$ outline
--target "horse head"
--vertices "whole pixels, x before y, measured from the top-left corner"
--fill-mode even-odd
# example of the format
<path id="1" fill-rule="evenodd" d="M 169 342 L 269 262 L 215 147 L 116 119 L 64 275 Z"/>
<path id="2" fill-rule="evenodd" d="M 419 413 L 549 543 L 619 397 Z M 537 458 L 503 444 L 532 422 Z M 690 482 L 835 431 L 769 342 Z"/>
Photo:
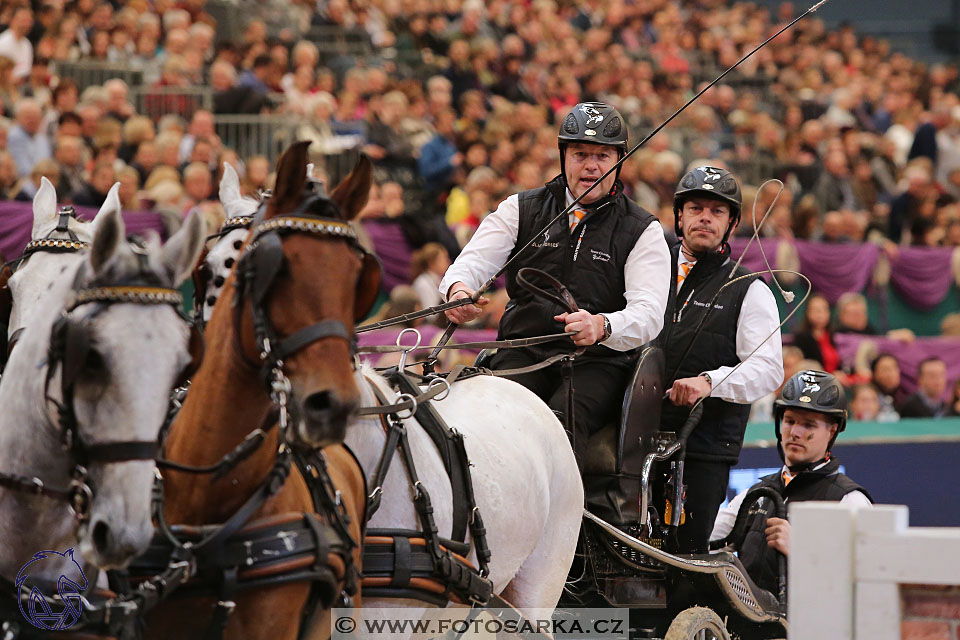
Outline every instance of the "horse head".
<path id="1" fill-rule="evenodd" d="M 285 152 L 278 162 L 276 188 L 263 213 L 255 219 L 248 246 L 237 265 L 237 283 L 235 305 L 243 351 L 248 360 L 262 360 L 268 372 L 281 370 L 289 380 L 292 392 L 292 409 L 297 419 L 293 439 L 303 446 L 318 447 L 343 440 L 347 423 L 359 405 L 359 393 L 354 378 L 354 323 L 368 312 L 379 289 L 380 269 L 376 258 L 361 248 L 349 224 L 366 204 L 372 177 L 372 163 L 363 155 L 350 174 L 329 194 L 305 173 L 308 143 L 297 143 Z"/>
<path id="2" fill-rule="evenodd" d="M 58 400 L 60 436 L 76 464 L 82 468 L 82 526 L 78 533 L 79 549 L 85 558 L 103 568 L 122 566 L 146 546 L 152 535 L 151 502 L 157 438 L 167 412 L 169 392 L 190 362 L 188 327 L 179 314 L 180 297 L 175 287 L 189 275 L 203 245 L 203 223 L 198 214 L 189 216 L 180 230 L 162 247 L 155 236 L 141 243 L 125 241 L 125 230 L 115 189 L 97 219 L 89 250 L 69 276 L 72 283 L 66 306 L 49 333 L 47 395 Z"/>

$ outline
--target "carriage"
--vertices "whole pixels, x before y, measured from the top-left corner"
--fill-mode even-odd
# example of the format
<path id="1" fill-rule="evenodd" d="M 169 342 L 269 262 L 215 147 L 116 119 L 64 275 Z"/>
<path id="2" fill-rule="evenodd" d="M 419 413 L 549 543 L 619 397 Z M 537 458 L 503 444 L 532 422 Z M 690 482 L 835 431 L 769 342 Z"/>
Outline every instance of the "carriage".
<path id="1" fill-rule="evenodd" d="M 783 560 L 781 566 L 779 594 L 775 595 L 755 585 L 735 555 L 726 551 L 701 555 L 676 555 L 676 531 L 683 517 L 683 465 L 685 441 L 698 422 L 703 408 L 697 406 L 678 434 L 659 430 L 660 407 L 663 397 L 664 355 L 660 348 L 648 347 L 642 352 L 624 397 L 620 422 L 595 433 L 590 440 L 584 473 L 586 506 L 580 544 L 561 605 L 631 608 L 631 638 L 728 640 L 733 636 L 746 640 L 765 640 L 787 636 Z M 745 499 L 734 530 L 721 546 L 741 535 L 747 512 L 762 498 L 770 498 L 771 507 L 783 512 L 774 495 L 755 493 Z"/>

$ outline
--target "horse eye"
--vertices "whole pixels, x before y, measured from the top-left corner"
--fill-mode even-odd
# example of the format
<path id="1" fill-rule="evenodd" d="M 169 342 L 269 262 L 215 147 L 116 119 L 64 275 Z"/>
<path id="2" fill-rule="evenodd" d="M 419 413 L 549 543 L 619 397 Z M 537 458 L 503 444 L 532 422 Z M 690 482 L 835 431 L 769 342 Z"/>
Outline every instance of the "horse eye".
<path id="1" fill-rule="evenodd" d="M 106 371 L 106 363 L 101 353 L 94 348 L 90 348 L 87 352 L 84 362 L 84 369 L 91 373 L 97 373 Z"/>

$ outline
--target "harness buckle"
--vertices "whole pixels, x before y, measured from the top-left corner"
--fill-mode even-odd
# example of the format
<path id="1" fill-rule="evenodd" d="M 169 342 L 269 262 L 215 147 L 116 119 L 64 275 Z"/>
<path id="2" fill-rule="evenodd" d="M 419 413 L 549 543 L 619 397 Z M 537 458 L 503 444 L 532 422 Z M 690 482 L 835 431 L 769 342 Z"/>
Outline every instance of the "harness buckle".
<path id="1" fill-rule="evenodd" d="M 33 486 L 33 492 L 36 494 L 42 494 L 45 487 L 44 483 L 41 479 L 37 477 L 33 477 L 30 481 Z"/>
<path id="2" fill-rule="evenodd" d="M 69 504 L 79 522 L 84 524 L 89 518 L 89 509 L 93 499 L 93 492 L 90 486 L 86 483 L 87 471 L 85 467 L 78 465 L 74 471 L 74 477 L 70 484 L 70 493 Z"/>
<path id="3" fill-rule="evenodd" d="M 262 342 L 262 346 L 260 356 L 261 360 L 266 360 L 269 356 L 272 350 L 270 340 L 268 337 L 263 337 Z"/>
<path id="4" fill-rule="evenodd" d="M 400 420 L 405 420 L 413 417 L 417 410 L 418 404 L 416 398 L 412 395 L 408 393 L 403 393 L 398 396 L 398 405 L 407 399 L 411 402 L 411 407 L 399 410 L 396 414 L 396 417 Z M 400 414 L 403 410 L 409 413 L 405 416 Z"/>
<path id="5" fill-rule="evenodd" d="M 420 346 L 422 339 L 421 333 L 415 328 L 407 328 L 400 332 L 395 342 L 396 346 L 403 349 L 398 367 L 398 371 L 403 371 L 406 366 L 406 359 L 409 353 L 416 349 Z M 409 332 L 412 332 L 416 337 L 416 342 L 412 346 L 406 347 L 401 344 L 404 335 Z"/>
<path id="6" fill-rule="evenodd" d="M 434 399 L 436 401 L 441 401 L 447 398 L 451 391 L 451 386 L 448 380 L 444 377 L 434 377 L 428 385 L 428 390 L 434 387 L 437 382 L 442 383 L 446 387 L 445 391 L 437 395 Z"/>

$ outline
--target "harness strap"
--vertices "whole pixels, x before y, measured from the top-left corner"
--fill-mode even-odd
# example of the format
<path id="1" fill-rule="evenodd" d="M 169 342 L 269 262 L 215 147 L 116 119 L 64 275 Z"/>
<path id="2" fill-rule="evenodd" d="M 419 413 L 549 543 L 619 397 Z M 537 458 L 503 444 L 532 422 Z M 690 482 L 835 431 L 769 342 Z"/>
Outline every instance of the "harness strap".
<path id="1" fill-rule="evenodd" d="M 96 443 L 83 445 L 88 459 L 104 463 L 134 460 L 154 460 L 157 456 L 158 446 L 156 442 L 134 441 L 122 441 L 118 442 Z"/>
<path id="2" fill-rule="evenodd" d="M 357 415 L 377 415 L 381 416 L 409 410 L 413 411 L 420 405 L 445 393 L 467 368 L 462 363 L 454 366 L 445 378 L 435 377 L 424 380 L 429 388 L 425 391 L 414 396 L 413 394 L 419 392 L 419 388 L 414 388 L 411 392 L 404 394 L 410 397 L 391 404 L 379 404 L 373 407 L 363 407 L 358 410 Z M 373 387 L 374 383 L 367 379 L 368 383 Z M 445 379 L 446 384 L 435 384 L 439 381 L 442 383 Z M 408 371 L 405 375 L 411 375 Z"/>
<path id="3" fill-rule="evenodd" d="M 344 324 L 336 320 L 325 320 L 299 330 L 281 340 L 279 344 L 273 345 L 273 357 L 279 360 L 283 360 L 288 356 L 296 352 L 307 345 L 324 338 L 337 337 L 351 342 L 352 338 Z"/>
<path id="4" fill-rule="evenodd" d="M 392 353 L 410 351 L 434 349 L 475 349 L 498 348 L 514 348 L 537 345 L 570 337 L 573 333 L 556 333 L 539 336 L 490 341 L 482 341 L 431 346 L 427 345 L 416 347 L 389 345 L 375 345 L 357 347 L 357 353 Z"/>

